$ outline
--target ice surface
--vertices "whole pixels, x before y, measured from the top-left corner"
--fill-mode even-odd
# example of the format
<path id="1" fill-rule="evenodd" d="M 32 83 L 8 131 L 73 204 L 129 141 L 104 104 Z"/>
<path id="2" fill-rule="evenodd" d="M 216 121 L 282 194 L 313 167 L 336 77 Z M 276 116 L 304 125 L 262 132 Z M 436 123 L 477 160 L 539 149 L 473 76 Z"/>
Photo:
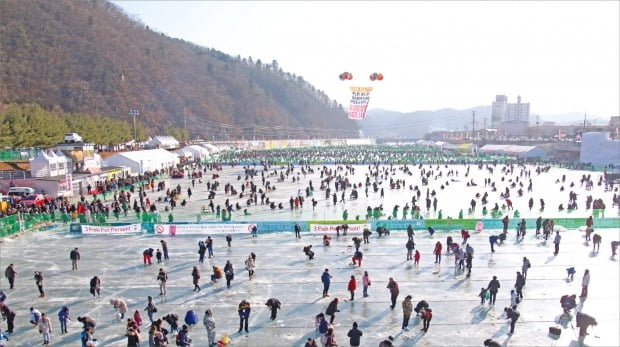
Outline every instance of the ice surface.
<path id="1" fill-rule="evenodd" d="M 198 266 L 197 242 L 207 236 L 169 236 L 170 260 L 162 266 L 169 272 L 168 296 L 161 299 L 156 279 L 158 265 L 143 266 L 142 251 L 148 247 L 159 248 L 159 238 L 154 235 L 101 236 L 70 235 L 64 226 L 51 231 L 27 233 L 12 239 L 4 239 L 0 246 L 0 269 L 13 262 L 18 272 L 15 290 L 9 291 L 6 279 L 0 280 L 0 287 L 9 293 L 8 304 L 17 312 L 16 327 L 8 346 L 33 346 L 42 343 L 41 335 L 28 322 L 28 307 L 33 306 L 51 315 L 54 332 L 52 345 L 78 346 L 81 324 L 75 319 L 81 315 L 90 315 L 98 321 L 96 335 L 100 346 L 125 346 L 124 322 L 117 322 L 109 298 L 125 298 L 131 312 L 140 309 L 144 323 L 141 336 L 146 346 L 148 319 L 144 310 L 147 295 L 155 296 L 160 316 L 173 311 L 182 318 L 190 307 L 202 317 L 208 307 L 214 311 L 218 338 L 227 333 L 235 346 L 302 346 L 308 337 L 315 337 L 314 316 L 325 309 L 332 298 L 341 298 L 335 322 L 336 340 L 340 346 L 348 345 L 347 332 L 355 320 L 363 331 L 362 346 L 375 346 L 389 335 L 394 336 L 396 346 L 481 346 L 484 339 L 491 337 L 504 344 L 517 346 L 576 345 L 578 329 L 569 324 L 557 341 L 548 336 L 548 329 L 562 312 L 558 299 L 565 294 L 580 294 L 583 271 L 588 267 L 592 276 L 588 298 L 578 308 L 598 319 L 599 325 L 590 328 L 585 343 L 592 346 L 620 346 L 618 306 L 620 285 L 617 259 L 611 259 L 610 240 L 620 240 L 620 230 L 596 230 L 603 238 L 600 253 L 592 253 L 591 245 L 585 245 L 583 230 L 564 230 L 559 256 L 553 256 L 553 245 L 537 239 L 530 228 L 524 242 L 516 242 L 514 230 L 509 230 L 508 241 L 491 256 L 488 240 L 489 231 L 473 234 L 470 243 L 476 249 L 471 279 L 454 272 L 453 257 L 444 255 L 439 269 L 433 263 L 432 249 L 436 241 L 444 242 L 448 234 L 460 242 L 460 234 L 439 232 L 431 240 L 426 232 L 416 231 L 416 247 L 423 255 L 418 269 L 406 261 L 405 232 L 395 232 L 384 238 L 371 237 L 370 244 L 362 246 L 365 261 L 361 267 L 350 266 L 351 235 L 334 239 L 331 247 L 322 247 L 320 237 L 303 233 L 300 241 L 292 233 L 259 234 L 258 238 L 235 236 L 230 249 L 222 237 L 214 236 L 215 257 Z M 312 179 L 316 189 L 321 185 L 317 170 L 299 183 L 276 183 L 277 190 L 268 196 L 285 204 L 285 210 L 273 212 L 260 205 L 251 207 L 249 218 L 233 213 L 233 220 L 339 219 L 345 206 L 351 216 L 364 215 L 367 205 L 376 206 L 382 202 L 377 194 L 371 193 L 367 201 L 362 189 L 359 200 L 328 207 L 326 201 L 320 201 L 314 213 L 308 200 L 301 211 L 289 211 L 287 200 Z M 568 201 L 569 182 L 575 182 L 580 206 L 571 216 L 588 216 L 583 205 L 586 193 L 605 200 L 607 218 L 618 211 L 611 208 L 611 193 L 596 185 L 588 192 L 578 186 L 582 172 L 554 169 L 548 174 L 536 175 L 532 167 L 535 202 L 543 195 L 547 203 L 547 212 L 543 217 L 557 217 L 569 214 L 556 212 L 557 205 Z M 475 192 L 483 192 L 482 182 L 487 173 L 472 166 L 469 180 L 474 176 L 479 187 L 466 187 L 464 178 L 441 192 L 438 181 L 431 180 L 430 189 L 435 189 L 445 216 L 456 216 L 458 209 L 467 207 Z M 519 306 L 520 317 L 514 336 L 508 337 L 509 324 L 502 316 L 502 309 L 510 303 L 510 294 L 523 256 L 527 256 L 532 264 L 524 291 L 525 299 Z M 412 295 L 414 304 L 423 299 L 429 302 L 434 314 L 428 334 L 420 333 L 421 323 L 412 317 L 409 331 L 401 331 L 402 315 L 401 301 L 407 295 Z M 194 221 L 201 205 L 208 203 L 202 192 L 207 188 L 197 183 L 188 206 L 175 209 L 175 220 Z M 236 272 L 231 290 L 224 283 L 208 284 L 212 264 L 222 267 L 230 259 Z M 497 275 L 502 285 L 495 306 L 481 305 L 477 296 L 481 287 L 486 286 L 493 275 Z M 237 304 L 245 298 L 252 304 L 249 336 L 237 334 L 238 326 Z M 388 190 L 383 203 L 388 215 L 392 206 L 410 201 L 412 192 L 407 189 Z M 233 181 L 238 191 L 237 175 L 244 169 L 237 167 L 222 171 L 217 203 L 223 204 L 223 184 Z M 72 318 L 67 335 L 58 335 L 59 327 L 56 314 L 62 305 L 69 306 Z M 396 309 L 390 311 L 387 284 L 389 276 L 399 282 L 400 292 Z M 279 298 L 283 305 L 275 322 L 270 321 L 265 303 L 269 297 Z M 256 276 L 250 282 L 242 263 L 251 251 L 257 254 Z M 334 276 L 328 299 L 321 298 L 322 287 L 320 276 L 326 266 Z M 35 270 L 44 271 L 46 298 L 40 299 L 32 277 Z M 102 297 L 94 300 L 89 292 L 89 279 L 96 274 L 101 277 Z M 200 323 L 190 331 L 195 346 L 206 346 L 206 331 Z M 200 268 L 202 292 L 192 292 L 191 270 L 195 264 Z M 78 246 L 82 256 L 79 271 L 72 271 L 68 252 Z M 348 303 L 347 281 L 354 274 L 358 281 L 355 301 Z M 372 281 L 368 298 L 362 298 L 361 279 L 363 271 L 368 271 Z M 528 193 L 522 198 L 513 198 L 513 204 L 526 216 L 539 216 L 535 213 L 527 214 Z M 416 168 L 412 177 L 397 170 L 393 178 L 404 177 L 408 184 L 420 185 Z M 311 243 L 317 257 L 309 262 L 301 249 Z M 578 270 L 574 281 L 566 282 L 566 268 L 572 266 Z M 564 193 L 555 182 L 563 174 L 568 175 Z M 189 183 L 188 179 L 170 180 L 167 185 L 181 183 L 184 193 Z M 363 181 L 366 167 L 358 167 L 354 181 Z M 490 206 L 496 201 L 504 185 L 499 185 Z M 325 193 L 318 191 L 316 197 L 323 200 Z M 493 179 L 499 183 L 498 168 Z M 466 168 L 459 166 L 460 177 Z M 149 193 L 152 201 L 158 193 Z"/>

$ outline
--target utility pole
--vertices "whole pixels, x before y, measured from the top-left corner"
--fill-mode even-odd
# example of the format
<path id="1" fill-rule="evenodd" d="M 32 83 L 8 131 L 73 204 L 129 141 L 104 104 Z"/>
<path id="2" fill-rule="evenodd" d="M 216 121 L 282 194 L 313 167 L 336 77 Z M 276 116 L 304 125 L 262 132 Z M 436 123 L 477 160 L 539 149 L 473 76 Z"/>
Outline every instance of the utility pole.
<path id="1" fill-rule="evenodd" d="M 138 143 L 137 136 L 136 120 L 136 116 L 139 116 L 139 111 L 136 109 L 130 109 L 129 112 L 129 116 L 133 116 L 134 135 L 134 140 L 136 144 Z"/>
<path id="2" fill-rule="evenodd" d="M 475 110 L 473 110 L 472 113 L 472 139 L 476 138 L 475 137 Z"/>
<path id="3" fill-rule="evenodd" d="M 585 130 L 586 126 L 586 119 L 587 115 L 584 111 L 584 116 L 583 127 Z"/>

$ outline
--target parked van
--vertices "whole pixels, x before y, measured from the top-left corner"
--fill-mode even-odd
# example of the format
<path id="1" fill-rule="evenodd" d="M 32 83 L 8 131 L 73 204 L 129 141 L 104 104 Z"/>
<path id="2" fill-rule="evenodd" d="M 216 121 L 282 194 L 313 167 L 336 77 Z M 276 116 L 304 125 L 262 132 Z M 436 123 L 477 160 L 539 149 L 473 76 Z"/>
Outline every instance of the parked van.
<path id="1" fill-rule="evenodd" d="M 22 197 L 26 195 L 31 195 L 35 193 L 35 189 L 34 189 L 30 187 L 10 187 L 7 195 L 20 196 Z"/>

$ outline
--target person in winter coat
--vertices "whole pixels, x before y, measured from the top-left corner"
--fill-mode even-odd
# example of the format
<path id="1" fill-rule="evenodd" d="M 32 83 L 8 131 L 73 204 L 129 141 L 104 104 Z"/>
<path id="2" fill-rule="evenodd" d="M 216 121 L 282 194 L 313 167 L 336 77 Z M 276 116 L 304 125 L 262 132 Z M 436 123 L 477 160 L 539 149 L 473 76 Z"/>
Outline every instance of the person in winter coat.
<path id="1" fill-rule="evenodd" d="M 351 297 L 350 296 L 350 301 L 353 301 L 354 299 L 354 293 L 356 289 L 356 281 L 354 276 L 352 274 L 351 277 L 348 283 L 348 284 L 347 288 L 350 293 Z"/>
<path id="2" fill-rule="evenodd" d="M 335 340 L 335 335 L 333 330 L 334 329 L 330 327 L 324 336 L 323 340 L 321 341 L 324 341 L 324 346 L 327 347 L 336 347 L 337 345 L 336 341 Z"/>
<path id="3" fill-rule="evenodd" d="M 120 318 L 123 319 L 124 319 L 124 315 L 128 310 L 128 309 L 127 305 L 123 299 L 110 299 L 110 304 L 113 305 L 114 308 L 118 310 L 118 311 L 121 315 Z"/>
<path id="4" fill-rule="evenodd" d="M 140 336 L 138 331 L 134 328 L 128 328 L 126 333 L 125 335 L 127 338 L 127 346 L 130 347 L 138 347 L 140 343 Z"/>
<path id="5" fill-rule="evenodd" d="M 432 310 L 428 307 L 426 308 L 421 310 L 420 312 L 421 318 L 423 322 L 423 326 L 422 331 L 427 332 L 433 315 Z"/>
<path id="6" fill-rule="evenodd" d="M 151 265 L 152 263 L 152 258 L 154 251 L 152 248 L 148 248 L 143 251 L 143 264 L 146 265 Z"/>
<path id="7" fill-rule="evenodd" d="M 191 274 L 193 281 L 194 288 L 193 291 L 200 291 L 201 289 L 199 285 L 200 274 L 199 269 L 195 266 L 194 266 Z"/>
<path id="8" fill-rule="evenodd" d="M 7 328 L 6 332 L 10 334 L 12 334 L 14 330 L 14 320 L 16 316 L 16 314 L 7 304 L 3 304 L 0 308 L 0 311 L 2 316 L 7 322 Z"/>
<path id="9" fill-rule="evenodd" d="M 418 314 L 422 311 L 421 310 L 429 307 L 429 304 L 424 300 L 422 300 L 417 303 L 415 308 L 414 309 L 414 313 L 415 311 L 417 315 Z"/>
<path id="10" fill-rule="evenodd" d="M 189 330 L 188 326 L 184 324 L 178 334 L 177 339 L 177 346 L 191 347 L 192 340 L 189 335 Z"/>
<path id="11" fill-rule="evenodd" d="M 409 320 L 413 310 L 412 297 L 411 295 L 407 295 L 403 301 L 402 303 L 403 315 L 403 321 L 401 329 L 404 330 L 408 330 L 408 326 Z"/>
<path id="12" fill-rule="evenodd" d="M 559 252 L 559 248 L 561 240 L 561 237 L 559 231 L 557 231 L 553 242 L 555 247 L 554 254 L 556 257 Z"/>
<path id="13" fill-rule="evenodd" d="M 191 309 L 187 311 L 184 319 L 185 323 L 190 327 L 198 323 L 198 315 Z"/>
<path id="14" fill-rule="evenodd" d="M 356 265 L 356 264 L 361 267 L 363 258 L 363 254 L 361 251 L 357 250 L 352 258 L 352 265 Z"/>
<path id="15" fill-rule="evenodd" d="M 406 244 L 407 254 L 406 260 L 409 261 L 409 260 L 413 260 L 413 256 L 412 256 L 414 248 L 415 248 L 415 244 L 413 240 L 414 239 L 409 239 Z"/>
<path id="16" fill-rule="evenodd" d="M 371 280 L 370 279 L 367 271 L 364 271 L 364 275 L 362 276 L 363 292 L 363 297 L 367 297 L 369 296 L 367 292 L 368 288 L 371 284 Z"/>
<path id="17" fill-rule="evenodd" d="M 7 279 L 9 283 L 10 288 L 8 289 L 14 289 L 14 284 L 17 273 L 17 272 L 15 269 L 14 264 L 10 264 L 5 270 L 5 276 Z"/>
<path id="18" fill-rule="evenodd" d="M 491 248 L 491 252 L 493 253 L 495 252 L 494 247 L 495 245 L 499 245 L 499 236 L 495 235 L 491 235 L 490 237 L 489 235 L 489 241 Z"/>
<path id="19" fill-rule="evenodd" d="M 83 329 L 89 329 L 91 334 L 94 334 L 96 326 L 96 322 L 93 318 L 86 316 L 81 316 L 77 317 L 77 320 L 83 324 Z"/>
<path id="20" fill-rule="evenodd" d="M 213 249 L 213 240 L 209 235 L 205 243 L 208 253 L 208 257 L 211 258 L 214 256 Z"/>
<path id="21" fill-rule="evenodd" d="M 315 316 L 315 324 L 316 330 L 319 335 L 323 335 L 326 333 L 329 326 L 323 312 L 320 313 Z"/>
<path id="22" fill-rule="evenodd" d="M 164 259 L 165 260 L 169 260 L 168 250 L 168 246 L 165 240 L 160 240 L 160 241 L 162 248 Z"/>
<path id="23" fill-rule="evenodd" d="M 521 273 L 517 271 L 517 275 L 515 285 L 516 293 L 519 297 L 519 299 L 523 300 L 523 295 L 522 290 L 525 284 L 525 279 Z"/>
<path id="24" fill-rule="evenodd" d="M 206 329 L 208 338 L 208 346 L 210 347 L 214 345 L 215 343 L 215 336 L 216 332 L 215 331 L 216 327 L 214 317 L 211 309 L 207 309 L 204 314 L 203 323 Z"/>
<path id="25" fill-rule="evenodd" d="M 419 251 L 420 250 L 415 250 L 414 259 L 414 266 L 418 266 L 419 264 L 420 259 L 421 255 Z"/>
<path id="26" fill-rule="evenodd" d="M 490 296 L 489 300 L 489 304 L 494 304 L 495 302 L 498 290 L 500 288 L 500 284 L 498 280 L 497 281 L 497 276 L 493 276 L 493 278 L 489 283 L 487 287 L 487 290 L 489 290 Z"/>
<path id="27" fill-rule="evenodd" d="M 167 274 L 164 270 L 163 268 L 160 268 L 156 279 L 157 279 L 159 286 L 160 292 L 160 296 L 165 296 L 166 294 L 166 283 L 168 278 Z"/>
<path id="28" fill-rule="evenodd" d="M 391 277 L 390 276 L 389 281 L 387 287 L 389 289 L 391 297 L 391 304 L 390 308 L 393 310 L 395 306 L 397 298 L 399 294 L 399 288 L 397 282 Z"/>
<path id="29" fill-rule="evenodd" d="M 227 288 L 230 288 L 231 284 L 231 282 L 234 278 L 234 270 L 232 265 L 229 259 L 225 265 L 224 270 L 226 280 Z"/>
<path id="30" fill-rule="evenodd" d="M 510 319 L 510 331 L 507 335 L 512 335 L 514 332 L 515 325 L 520 315 L 520 314 L 516 309 L 510 308 L 506 307 L 508 308 L 504 308 L 505 313 L 507 318 Z"/>
<path id="31" fill-rule="evenodd" d="M 41 313 L 41 318 L 38 325 L 39 333 L 43 334 L 43 345 L 47 345 L 49 344 L 52 331 L 51 321 L 48 316 L 44 313 Z"/>
<path id="32" fill-rule="evenodd" d="M 250 256 L 246 259 L 245 264 L 245 266 L 248 271 L 249 279 L 251 280 L 254 274 L 255 267 L 255 263 L 253 258 Z"/>
<path id="33" fill-rule="evenodd" d="M 516 290 L 511 290 L 510 295 L 510 302 L 511 302 L 510 306 L 514 308 L 516 308 L 520 301 L 518 294 L 514 291 Z"/>
<path id="34" fill-rule="evenodd" d="M 350 339 L 350 345 L 355 347 L 360 346 L 361 340 L 361 336 L 364 334 L 358 329 L 358 325 L 357 322 L 353 322 L 352 328 L 349 331 L 347 335 Z"/>
<path id="35" fill-rule="evenodd" d="M 67 306 L 63 306 L 58 313 L 58 317 L 60 325 L 61 330 L 61 334 L 68 333 L 67 330 L 67 323 L 70 319 L 70 317 L 69 310 Z"/>
<path id="36" fill-rule="evenodd" d="M 324 271 L 324 272 L 321 277 L 321 280 L 323 284 L 323 297 L 327 297 L 329 296 L 328 293 L 332 276 L 329 273 L 327 267 Z"/>
<path id="37" fill-rule="evenodd" d="M 137 309 L 134 311 L 133 318 L 134 321 L 138 327 L 142 326 L 143 321 L 139 310 Z"/>
<path id="38" fill-rule="evenodd" d="M 238 312 L 240 319 L 240 327 L 238 332 L 241 332 L 245 327 L 245 332 L 248 333 L 248 323 L 251 310 L 250 304 L 246 300 L 242 300 L 239 305 L 238 308 Z"/>
<path id="39" fill-rule="evenodd" d="M 441 242 L 437 241 L 437 242 L 435 245 L 435 247 L 433 253 L 434 254 L 436 259 L 435 264 L 440 264 L 441 262 L 441 255 L 442 247 Z"/>
<path id="40" fill-rule="evenodd" d="M 151 295 L 147 297 L 148 302 L 147 305 L 144 310 L 147 312 L 147 315 L 151 323 L 153 323 L 154 322 L 153 317 L 153 313 L 155 313 L 157 312 L 157 308 Z"/>
<path id="41" fill-rule="evenodd" d="M 222 269 L 216 266 L 213 266 L 213 272 L 211 275 L 211 280 L 213 283 L 217 283 L 218 280 L 222 278 Z"/>
<path id="42" fill-rule="evenodd" d="M 586 298 L 588 293 L 588 288 L 590 280 L 590 276 L 589 269 L 586 269 L 584 273 L 584 275 L 582 279 L 582 290 L 580 296 L 580 298 Z"/>
<path id="43" fill-rule="evenodd" d="M 34 277 L 35 283 L 39 291 L 40 295 L 39 297 L 43 298 L 45 297 L 45 293 L 43 287 L 44 279 L 41 271 L 35 271 L 34 273 Z"/>
<path id="44" fill-rule="evenodd" d="M 531 264 L 528 258 L 524 257 L 523 256 L 522 269 L 522 274 L 525 280 L 526 278 L 527 280 L 527 272 L 528 270 L 531 266 Z"/>
<path id="45" fill-rule="evenodd" d="M 312 245 L 307 245 L 309 246 L 305 246 L 303 249 L 304 254 L 310 258 L 307 260 L 312 260 L 314 256 L 315 253 L 312 250 Z"/>
<path id="46" fill-rule="evenodd" d="M 330 324 L 334 324 L 333 323 L 335 319 L 335 313 L 340 311 L 337 306 L 338 304 L 338 298 L 334 298 L 329 304 L 326 310 L 326 314 L 330 316 Z"/>
<path id="47" fill-rule="evenodd" d="M 72 270 L 78 270 L 78 263 L 80 259 L 80 254 L 77 247 L 75 249 L 70 252 L 70 259 L 72 263 Z"/>
<path id="48" fill-rule="evenodd" d="M 204 263 L 204 258 L 207 250 L 206 245 L 204 242 L 205 241 L 200 240 L 198 243 L 199 251 L 198 249 L 199 258 L 198 262 L 200 263 Z"/>
<path id="49" fill-rule="evenodd" d="M 90 281 L 90 293 L 95 297 L 100 297 L 100 280 L 98 276 L 94 276 Z"/>
<path id="50" fill-rule="evenodd" d="M 282 308 L 281 307 L 281 302 L 276 298 L 269 298 L 265 304 L 270 310 L 271 314 L 270 318 L 271 320 L 275 320 L 277 315 L 277 310 Z"/>
<path id="51" fill-rule="evenodd" d="M 580 328 L 579 333 L 579 339 L 580 345 L 583 345 L 584 338 L 588 335 L 587 331 L 588 327 L 592 325 L 597 326 L 598 324 L 595 318 L 583 313 L 579 312 L 577 312 L 576 319 L 576 326 Z"/>

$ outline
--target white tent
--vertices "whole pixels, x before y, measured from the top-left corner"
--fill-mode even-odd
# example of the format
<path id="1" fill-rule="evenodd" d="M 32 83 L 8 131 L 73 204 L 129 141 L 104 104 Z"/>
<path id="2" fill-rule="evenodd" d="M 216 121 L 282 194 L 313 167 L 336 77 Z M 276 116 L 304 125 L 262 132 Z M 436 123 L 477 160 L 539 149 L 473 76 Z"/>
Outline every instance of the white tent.
<path id="1" fill-rule="evenodd" d="M 156 136 L 146 143 L 148 144 L 145 145 L 149 148 L 175 149 L 180 147 L 179 146 L 179 142 L 174 137 L 170 136 Z"/>
<path id="2" fill-rule="evenodd" d="M 176 152 L 179 157 L 188 158 L 189 160 L 193 160 L 195 158 L 193 152 L 186 148 L 178 149 Z"/>
<path id="3" fill-rule="evenodd" d="M 40 151 L 38 156 L 29 160 L 31 173 L 32 177 L 40 178 L 49 177 L 60 176 L 64 175 L 71 170 L 71 159 L 66 157 L 60 152 L 57 154 L 52 151 L 48 152 L 44 151 Z"/>
<path id="4" fill-rule="evenodd" d="M 200 145 L 201 146 L 205 148 L 210 152 L 208 153 L 216 153 L 220 152 L 220 149 L 216 146 L 211 144 L 205 143 Z"/>
<path id="5" fill-rule="evenodd" d="M 179 163 L 179 159 L 177 154 L 169 152 L 163 149 L 153 149 L 149 150 L 144 150 L 118 153 L 109 157 L 105 162 L 106 166 L 128 167 L 130 170 L 130 174 L 135 175 L 150 171 L 159 170 L 173 166 Z"/>
<path id="6" fill-rule="evenodd" d="M 210 151 L 206 148 L 202 146 L 196 145 L 191 145 L 183 148 L 184 151 L 192 153 L 194 159 L 203 160 L 209 157 L 210 155 Z"/>

